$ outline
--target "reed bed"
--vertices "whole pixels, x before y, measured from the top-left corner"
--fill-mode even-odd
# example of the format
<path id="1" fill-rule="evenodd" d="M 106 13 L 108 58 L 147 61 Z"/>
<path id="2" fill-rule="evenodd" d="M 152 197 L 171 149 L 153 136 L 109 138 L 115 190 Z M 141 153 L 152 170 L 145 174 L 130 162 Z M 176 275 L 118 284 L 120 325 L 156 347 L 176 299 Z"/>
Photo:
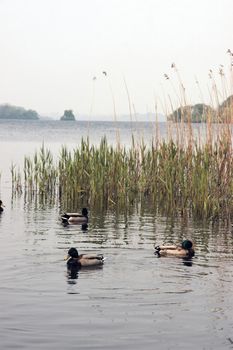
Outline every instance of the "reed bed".
<path id="1" fill-rule="evenodd" d="M 145 145 L 144 141 L 136 142 L 133 136 L 130 149 L 118 144 L 117 148 L 108 144 L 106 137 L 102 138 L 98 146 L 91 145 L 88 139 L 82 140 L 80 146 L 70 152 L 66 146 L 62 147 L 57 161 L 53 161 L 52 153 L 43 146 L 32 158 L 25 157 L 23 176 L 12 166 L 12 185 L 13 191 L 23 191 L 34 196 L 38 195 L 50 198 L 55 196 L 61 203 L 61 208 L 67 208 L 78 209 L 78 203 L 83 203 L 88 206 L 98 206 L 104 209 L 111 207 L 121 208 L 127 211 L 130 206 L 146 201 L 153 204 L 155 210 L 162 210 L 168 215 L 187 215 L 198 219 L 219 220 L 232 220 L 233 214 L 233 172 L 232 139 L 231 129 L 229 125 L 221 128 L 217 136 L 211 139 L 209 129 L 205 143 L 199 143 L 197 139 L 190 138 L 191 133 L 186 133 L 187 139 L 182 134 L 182 144 L 179 138 L 174 141 L 172 137 L 167 140 L 152 140 L 150 145 Z"/>
<path id="2" fill-rule="evenodd" d="M 20 168 L 16 169 L 16 167 L 13 163 L 11 167 L 12 187 L 12 193 L 23 193 L 31 197 L 36 195 L 53 197 L 56 196 L 58 176 L 58 171 L 55 163 L 53 160 L 53 156 L 49 150 L 45 148 L 44 143 L 38 152 L 35 153 L 33 158 L 28 157 L 24 156 L 24 163 L 23 176 L 21 173 Z"/>
<path id="3" fill-rule="evenodd" d="M 130 207 L 147 202 L 155 211 L 160 210 L 167 215 L 187 215 L 198 219 L 217 220 L 233 220 L 233 192 L 232 115 L 232 98 L 233 84 L 229 85 L 231 92 L 227 92 L 227 86 L 225 74 L 221 68 L 219 72 L 222 84 L 222 98 L 227 100 L 221 105 L 219 104 L 220 96 L 212 70 L 210 70 L 210 77 L 212 96 L 212 101 L 216 101 L 217 108 L 205 108 L 205 131 L 195 136 L 192 124 L 192 109 L 188 101 L 185 88 L 176 65 L 172 63 L 171 67 L 178 83 L 177 89 L 168 75 L 164 73 L 165 81 L 169 83 L 177 98 L 181 113 L 179 122 L 168 122 L 167 136 L 166 140 L 160 138 L 158 123 L 155 123 L 155 136 L 149 145 L 132 134 L 131 147 L 127 148 L 120 144 L 120 135 L 116 132 L 116 147 L 108 144 L 106 137 L 102 138 L 98 146 L 91 145 L 88 138 L 82 140 L 80 146 L 70 152 L 66 146 L 62 146 L 58 160 L 54 161 L 52 153 L 42 145 L 41 149 L 30 158 L 25 156 L 23 174 L 13 164 L 11 169 L 13 193 L 23 193 L 29 198 L 40 197 L 43 201 L 58 198 L 61 208 L 75 210 L 82 204 L 90 207 L 97 206 L 103 210 L 112 207 L 128 211 Z M 130 118 L 132 122 L 132 105 L 128 88 L 125 79 L 124 81 L 129 107 Z M 116 121 L 115 99 L 109 82 L 114 108 L 114 120 Z M 171 113 L 174 113 L 173 103 L 169 97 Z M 166 102 L 164 114 L 169 117 Z M 231 62 L 233 53 L 228 49 Z M 229 77 L 232 77 L 232 63 Z"/>
<path id="4" fill-rule="evenodd" d="M 117 129 L 116 138 L 116 147 L 108 144 L 106 137 L 102 138 L 98 146 L 91 145 L 88 138 L 82 140 L 80 146 L 70 152 L 66 146 L 62 146 L 58 160 L 54 161 L 52 153 L 42 145 L 41 149 L 31 158 L 25 156 L 23 174 L 12 164 L 12 187 L 13 193 L 24 193 L 30 198 L 37 196 L 44 199 L 58 198 L 62 209 L 76 210 L 83 204 L 90 207 L 97 206 L 103 210 L 112 207 L 128 211 L 131 205 L 146 204 L 152 205 L 155 211 L 160 210 L 167 215 L 185 215 L 200 219 L 214 220 L 233 220 L 233 156 L 232 152 L 233 86 L 232 52 L 228 50 L 230 61 L 230 83 L 228 83 L 222 65 L 219 72 L 222 85 L 222 93 L 217 87 L 213 71 L 209 71 L 211 99 L 213 103 L 209 107 L 203 104 L 205 125 L 200 133 L 195 136 L 191 121 L 192 117 L 191 106 L 187 101 L 186 90 L 176 65 L 172 62 L 171 69 L 178 83 L 177 89 L 169 75 L 164 73 L 165 80 L 174 93 L 179 105 L 181 114 L 179 122 L 168 122 L 167 136 L 166 140 L 160 138 L 158 123 L 155 123 L 155 136 L 149 145 L 132 134 L 131 147 L 127 148 L 120 144 L 120 136 Z M 124 80 L 131 122 L 133 106 L 125 79 Z M 168 104 L 172 115 L 175 110 L 169 94 L 169 104 L 164 103 L 164 114 L 168 116 L 169 121 Z M 114 96 L 109 80 L 109 85 L 113 102 L 114 119 L 116 122 L 116 109 Z M 202 93 L 198 81 L 196 82 L 202 100 Z M 224 103 L 220 105 L 220 99 L 225 99 Z"/>

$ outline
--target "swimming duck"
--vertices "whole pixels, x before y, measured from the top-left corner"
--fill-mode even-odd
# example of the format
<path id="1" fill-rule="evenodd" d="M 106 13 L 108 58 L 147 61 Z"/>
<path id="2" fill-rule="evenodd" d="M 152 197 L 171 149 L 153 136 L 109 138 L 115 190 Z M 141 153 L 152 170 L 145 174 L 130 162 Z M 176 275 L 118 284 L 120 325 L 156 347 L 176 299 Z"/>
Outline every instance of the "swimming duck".
<path id="1" fill-rule="evenodd" d="M 88 212 L 87 208 L 84 208 L 83 207 L 81 215 L 80 213 L 66 213 L 61 216 L 62 222 L 68 224 L 83 224 L 88 222 Z"/>
<path id="2" fill-rule="evenodd" d="M 3 207 L 4 206 L 1 200 L 0 201 L 0 212 L 3 212 L 4 208 L 3 210 Z"/>
<path id="3" fill-rule="evenodd" d="M 182 245 L 172 245 L 156 246 L 155 249 L 155 254 L 157 254 L 159 256 L 168 256 L 187 257 L 193 257 L 195 253 L 192 241 L 188 240 L 184 240 L 181 244 Z"/>
<path id="4" fill-rule="evenodd" d="M 77 250 L 77 249 L 72 247 L 72 248 L 69 249 L 67 259 L 66 257 L 67 263 L 67 267 L 70 268 L 90 267 L 101 265 L 103 265 L 104 261 L 104 258 L 102 254 L 81 254 L 80 256 Z"/>

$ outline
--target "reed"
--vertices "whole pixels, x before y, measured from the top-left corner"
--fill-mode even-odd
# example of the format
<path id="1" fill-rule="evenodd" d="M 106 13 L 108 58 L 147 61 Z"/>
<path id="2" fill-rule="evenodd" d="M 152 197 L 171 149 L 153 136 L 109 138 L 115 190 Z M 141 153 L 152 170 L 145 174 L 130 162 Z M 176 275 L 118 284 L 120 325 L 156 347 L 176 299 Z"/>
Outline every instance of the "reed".
<path id="1" fill-rule="evenodd" d="M 57 179 L 58 172 L 54 163 L 52 154 L 51 154 L 50 150 L 46 149 L 43 144 L 38 152 L 35 152 L 33 158 L 27 157 L 24 158 L 24 187 L 25 191 L 36 195 L 38 194 L 43 195 L 41 194 L 52 196 L 50 195 L 55 195 Z M 15 177 L 14 170 L 12 167 L 12 183 L 15 184 Z M 20 187 L 23 187 L 22 183 Z"/>
<path id="2" fill-rule="evenodd" d="M 115 147 L 108 144 L 106 137 L 102 138 L 98 146 L 91 145 L 89 139 L 82 139 L 80 146 L 71 152 L 66 146 L 62 147 L 56 163 L 50 151 L 43 146 L 32 158 L 24 157 L 24 177 L 12 167 L 12 188 L 14 192 L 20 188 L 30 194 L 58 198 L 63 208 L 77 209 L 79 203 L 83 203 L 87 206 L 95 206 L 104 209 L 111 207 L 118 208 L 127 211 L 134 205 L 147 202 L 153 205 L 155 211 L 160 210 L 164 213 L 191 216 L 199 219 L 218 220 L 233 220 L 233 177 L 232 130 L 232 105 L 230 99 L 227 108 L 212 113 L 209 109 L 207 114 L 203 140 L 200 133 L 195 136 L 191 121 L 191 109 L 187 108 L 187 98 L 184 85 L 177 68 L 174 63 L 172 67 L 178 79 L 178 89 L 179 103 L 181 107 L 181 121 L 168 123 L 167 139 L 161 139 L 157 123 L 155 127 L 155 137 L 151 140 L 151 144 L 146 145 L 143 138 L 136 139 L 132 133 L 131 146 L 127 148 L 119 143 L 121 138 L 117 137 Z M 213 99 L 219 107 L 219 96 L 215 80 L 211 71 Z M 221 69 L 221 80 L 223 88 L 223 96 L 226 96 L 225 78 Z M 131 117 L 132 115 L 131 102 L 129 92 L 125 83 Z M 169 77 L 165 74 L 166 80 L 175 88 Z M 115 116 L 115 101 L 113 95 L 114 114 Z M 169 104 L 174 112 L 173 104 Z"/>
<path id="3" fill-rule="evenodd" d="M 11 165 L 10 172 L 11 170 L 12 187 L 12 192 L 13 194 L 17 194 L 21 195 L 23 191 L 22 188 L 22 184 L 21 173 L 19 167 L 16 171 L 16 165 L 12 163 Z"/>
<path id="4" fill-rule="evenodd" d="M 192 216 L 197 218 L 216 219 L 232 219 L 233 207 L 233 172 L 232 141 L 230 129 L 223 128 L 215 141 L 202 144 L 193 141 L 192 148 L 187 141 L 182 145 L 171 139 L 166 141 L 153 140 L 150 146 L 146 146 L 143 141 L 136 143 L 132 135 L 131 148 L 109 146 L 106 137 L 102 138 L 99 146 L 90 145 L 89 139 L 82 140 L 80 146 L 71 152 L 64 145 L 61 149 L 58 162 L 54 162 L 51 152 L 42 146 L 39 152 L 36 152 L 33 158 L 25 157 L 24 166 L 24 178 L 23 185 L 20 173 L 15 171 L 15 166 L 12 166 L 12 184 L 13 192 L 23 188 L 27 193 L 42 194 L 49 197 L 58 196 L 64 208 L 74 206 L 78 203 L 84 202 L 91 207 L 97 205 L 102 208 L 117 207 L 128 209 L 132 205 L 147 200 L 157 208 L 161 207 L 165 212 Z"/>

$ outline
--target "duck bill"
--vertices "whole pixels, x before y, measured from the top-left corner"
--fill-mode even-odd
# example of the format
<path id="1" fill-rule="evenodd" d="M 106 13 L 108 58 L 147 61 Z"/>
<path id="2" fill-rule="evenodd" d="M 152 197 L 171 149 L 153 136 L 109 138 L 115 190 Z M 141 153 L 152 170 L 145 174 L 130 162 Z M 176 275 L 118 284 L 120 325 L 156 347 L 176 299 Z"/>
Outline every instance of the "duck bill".
<path id="1" fill-rule="evenodd" d="M 66 261 L 71 257 L 68 255 L 64 257 L 64 261 Z"/>

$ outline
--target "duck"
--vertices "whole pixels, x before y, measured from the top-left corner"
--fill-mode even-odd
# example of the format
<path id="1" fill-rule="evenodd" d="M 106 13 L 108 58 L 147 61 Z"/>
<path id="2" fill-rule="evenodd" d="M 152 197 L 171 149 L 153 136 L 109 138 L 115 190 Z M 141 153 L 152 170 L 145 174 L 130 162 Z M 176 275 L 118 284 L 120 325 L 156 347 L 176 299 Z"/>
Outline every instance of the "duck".
<path id="1" fill-rule="evenodd" d="M 0 200 L 0 213 L 4 211 L 3 206 L 4 206 L 2 200 Z"/>
<path id="2" fill-rule="evenodd" d="M 88 222 L 88 212 L 87 208 L 83 208 L 81 214 L 79 213 L 64 213 L 61 217 L 63 223 L 66 224 L 84 224 Z"/>
<path id="3" fill-rule="evenodd" d="M 67 266 L 69 269 L 73 268 L 90 267 L 103 265 L 105 259 L 104 258 L 103 254 L 83 254 L 79 255 L 78 250 L 75 248 L 73 247 L 69 249 L 68 254 L 66 258 L 67 264 Z"/>
<path id="4" fill-rule="evenodd" d="M 194 256 L 195 254 L 194 247 L 193 249 L 193 244 L 191 240 L 186 239 L 179 245 L 169 245 L 155 246 L 155 255 L 156 253 L 159 257 L 162 256 L 172 256 L 183 257 L 187 257 L 189 258 Z"/>

